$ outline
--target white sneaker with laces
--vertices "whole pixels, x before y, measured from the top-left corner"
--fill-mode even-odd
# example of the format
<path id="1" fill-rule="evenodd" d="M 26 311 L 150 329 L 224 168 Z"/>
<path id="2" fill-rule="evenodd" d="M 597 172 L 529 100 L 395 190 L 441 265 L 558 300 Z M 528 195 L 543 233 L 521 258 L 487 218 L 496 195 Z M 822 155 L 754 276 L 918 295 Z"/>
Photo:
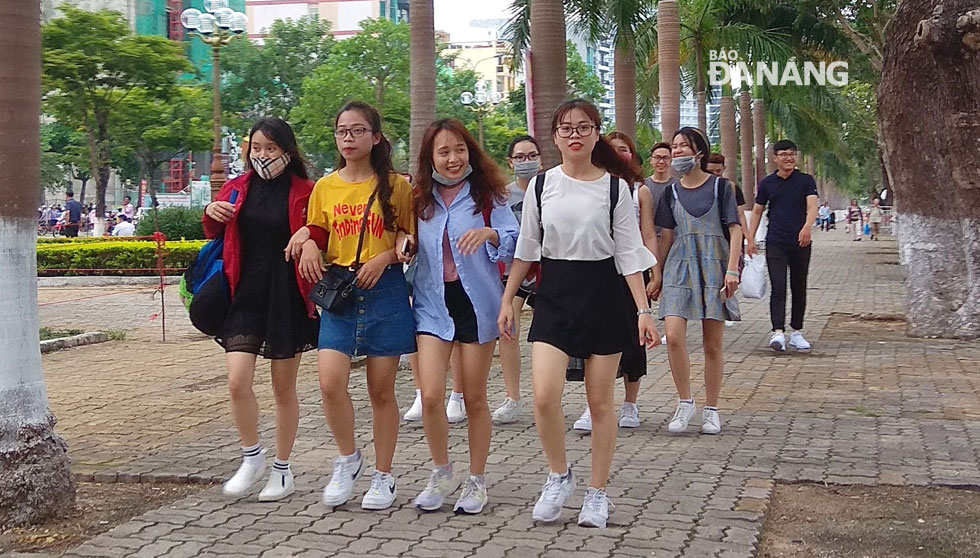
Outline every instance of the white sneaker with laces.
<path id="1" fill-rule="evenodd" d="M 811 350 L 811 346 L 809 342 L 805 339 L 801 331 L 794 331 L 790 337 L 789 346 L 798 351 L 806 352 Z"/>
<path id="2" fill-rule="evenodd" d="M 423 408 L 420 390 L 416 390 L 416 395 L 412 406 L 404 413 L 403 420 L 407 422 L 417 422 L 422 420 Z"/>
<path id="3" fill-rule="evenodd" d="M 512 423 L 516 421 L 522 413 L 522 403 L 520 402 L 507 397 L 503 404 L 494 411 L 492 418 L 494 422 L 502 424 Z"/>
<path id="4" fill-rule="evenodd" d="M 465 404 L 463 399 L 453 399 L 451 398 L 447 405 L 447 418 L 449 423 L 454 424 L 462 422 L 467 419 L 466 418 Z"/>
<path id="5" fill-rule="evenodd" d="M 573 425 L 573 430 L 577 431 L 586 432 L 592 432 L 592 419 L 589 407 L 586 407 L 582 415 L 577 419 Z"/>
<path id="6" fill-rule="evenodd" d="M 786 341 L 785 336 L 783 332 L 774 332 L 770 339 L 768 346 L 777 352 L 786 352 Z"/>
<path id="7" fill-rule="evenodd" d="M 705 408 L 703 411 L 703 423 L 701 429 L 701 433 L 714 435 L 720 433 L 722 425 L 719 413 L 716 409 L 709 409 Z"/>
<path id="8" fill-rule="evenodd" d="M 636 428 L 640 426 L 640 422 L 638 408 L 636 403 L 624 402 L 621 409 L 619 424 L 620 428 Z"/>
<path id="9" fill-rule="evenodd" d="M 470 475 L 464 484 L 461 495 L 454 506 L 454 511 L 457 515 L 462 514 L 471 515 L 481 513 L 487 504 L 488 500 L 485 478 L 482 478 Z"/>
<path id="10" fill-rule="evenodd" d="M 224 494 L 228 496 L 239 497 L 244 495 L 254 484 L 264 476 L 265 466 L 265 450 L 263 449 L 262 453 L 258 456 L 250 458 L 244 458 L 242 463 L 236 472 L 229 480 L 224 483 L 222 490 Z"/>
<path id="11" fill-rule="evenodd" d="M 604 490 L 596 489 L 589 486 L 579 516 L 578 525 L 583 527 L 606 528 L 610 508 L 615 509 L 615 507 L 609 500 Z"/>
<path id="12" fill-rule="evenodd" d="M 337 507 L 344 504 L 351 499 L 354 484 L 362 475 L 364 471 L 364 464 L 363 457 L 358 451 L 356 459 L 349 459 L 342 457 L 337 457 L 334 461 L 334 466 L 331 479 L 324 489 L 322 496 L 322 503 L 327 506 Z"/>
<path id="13" fill-rule="evenodd" d="M 669 433 L 679 433 L 684 432 L 687 428 L 696 411 L 696 406 L 693 402 L 689 403 L 684 401 L 680 401 L 676 409 L 675 413 L 668 426 Z"/>
<path id="14" fill-rule="evenodd" d="M 461 482 L 450 467 L 449 472 L 442 472 L 438 469 L 433 469 L 426 489 L 415 498 L 415 507 L 423 511 L 437 511 L 442 507 L 446 499 L 454 493 L 460 486 Z"/>
<path id="15" fill-rule="evenodd" d="M 548 523 L 556 521 L 561 517 L 562 509 L 564 505 L 574 492 L 575 488 L 575 480 L 570 467 L 565 477 L 556 473 L 550 473 L 547 481 L 544 485 L 540 496 L 533 509 L 532 520 Z"/>
<path id="16" fill-rule="evenodd" d="M 266 485 L 260 493 L 257 499 L 261 502 L 268 502 L 281 500 L 293 493 L 295 489 L 294 478 L 291 469 L 283 471 L 273 468 Z"/>
<path id="17" fill-rule="evenodd" d="M 373 474 L 371 480 L 371 484 L 367 492 L 363 496 L 361 505 L 362 509 L 369 510 L 382 510 L 390 508 L 397 496 L 397 491 L 395 479 L 391 473 L 383 473 L 376 470 Z"/>

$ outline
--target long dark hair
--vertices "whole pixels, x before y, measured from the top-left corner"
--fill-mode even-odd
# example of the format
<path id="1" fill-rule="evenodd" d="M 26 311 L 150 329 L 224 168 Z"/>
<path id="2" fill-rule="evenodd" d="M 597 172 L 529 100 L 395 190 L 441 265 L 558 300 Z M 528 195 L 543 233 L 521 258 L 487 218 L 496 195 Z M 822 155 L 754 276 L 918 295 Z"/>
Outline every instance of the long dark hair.
<path id="1" fill-rule="evenodd" d="M 471 195 L 476 205 L 476 213 L 482 212 L 487 203 L 504 203 L 507 198 L 506 179 L 500 168 L 480 147 L 462 123 L 455 119 L 443 119 L 432 123 L 426 130 L 420 147 L 414 193 L 414 205 L 416 214 L 423 220 L 431 219 L 434 214 L 434 185 L 431 175 L 433 171 L 433 154 L 436 136 L 442 131 L 448 131 L 460 137 L 467 146 L 472 173 L 468 178 Z"/>
<path id="2" fill-rule="evenodd" d="M 696 156 L 699 152 L 701 154 L 700 167 L 703 172 L 708 172 L 707 167 L 711 153 L 710 148 L 710 143 L 704 132 L 697 128 L 693 127 L 681 127 L 672 137 L 672 139 L 679 135 L 683 136 L 694 150 Z"/>
<path id="3" fill-rule="evenodd" d="M 557 108 L 552 121 L 552 133 L 555 133 L 563 117 L 573 110 L 578 109 L 585 113 L 597 128 L 596 133 L 600 135 L 591 155 L 591 161 L 595 166 L 603 169 L 615 176 L 622 178 L 630 184 L 643 180 L 642 173 L 635 173 L 626 162 L 619 157 L 607 139 L 601 135 L 601 117 L 595 106 L 589 101 L 582 99 L 573 99 L 563 103 Z"/>
<path id="4" fill-rule="evenodd" d="M 642 177 L 643 173 L 642 163 L 638 155 L 636 147 L 634 142 L 630 136 L 622 132 L 615 131 L 608 134 L 605 138 L 611 142 L 614 140 L 619 140 L 624 142 L 629 149 L 631 154 L 631 159 L 629 166 L 634 175 Z M 631 192 L 633 187 L 633 182 L 630 185 Z"/>
<path id="5" fill-rule="evenodd" d="M 372 134 L 380 140 L 372 149 L 370 155 L 370 164 L 375 173 L 378 185 L 377 198 L 382 211 L 385 230 L 395 231 L 396 212 L 391 202 L 394 188 L 391 183 L 392 176 L 395 172 L 392 161 L 392 147 L 389 141 L 382 132 L 382 122 L 380 114 L 374 107 L 366 103 L 358 101 L 350 101 L 336 114 L 334 127 L 343 113 L 350 111 L 356 111 L 361 114 L 370 125 Z M 340 156 L 337 168 L 342 170 L 347 164 L 347 160 Z"/>
<path id="6" fill-rule="evenodd" d="M 289 124 L 281 118 L 272 116 L 273 117 L 262 117 L 254 124 L 249 133 L 249 146 L 255 133 L 260 131 L 271 141 L 277 144 L 282 150 L 290 155 L 290 161 L 285 170 L 300 178 L 309 179 L 306 160 L 299 150 L 295 135 Z M 251 158 L 246 156 L 246 169 L 251 170 Z"/>

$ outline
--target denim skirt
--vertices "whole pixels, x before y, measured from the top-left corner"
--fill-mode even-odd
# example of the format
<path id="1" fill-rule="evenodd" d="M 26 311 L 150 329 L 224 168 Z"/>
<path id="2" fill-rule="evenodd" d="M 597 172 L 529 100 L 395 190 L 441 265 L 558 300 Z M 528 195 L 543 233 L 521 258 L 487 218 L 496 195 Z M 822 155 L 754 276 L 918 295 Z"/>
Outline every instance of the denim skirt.
<path id="1" fill-rule="evenodd" d="M 341 313 L 322 311 L 318 344 L 318 350 L 334 350 L 350 356 L 388 357 L 414 353 L 417 349 L 416 345 L 414 313 L 409 303 L 408 288 L 401 265 L 388 267 L 373 289 L 367 290 L 355 287 L 353 302 Z"/>

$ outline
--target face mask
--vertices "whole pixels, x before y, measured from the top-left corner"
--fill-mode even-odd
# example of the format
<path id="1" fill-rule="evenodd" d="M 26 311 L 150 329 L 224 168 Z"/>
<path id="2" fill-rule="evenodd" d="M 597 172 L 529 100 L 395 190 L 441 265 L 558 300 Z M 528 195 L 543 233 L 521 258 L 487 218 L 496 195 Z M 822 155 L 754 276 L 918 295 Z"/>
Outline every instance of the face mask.
<path id="1" fill-rule="evenodd" d="M 540 172 L 541 166 L 540 161 L 526 161 L 522 162 L 514 163 L 514 172 L 517 177 L 523 179 L 529 179 L 535 177 Z"/>
<path id="2" fill-rule="evenodd" d="M 682 174 L 689 174 L 696 166 L 695 156 L 688 156 L 684 157 L 674 157 L 671 161 L 671 166 L 673 170 Z"/>
<path id="3" fill-rule="evenodd" d="M 271 180 L 281 175 L 287 167 L 291 159 L 289 154 L 285 152 L 277 158 L 261 157 L 252 157 L 250 160 L 252 167 L 259 176 L 265 180 Z"/>
<path id="4" fill-rule="evenodd" d="M 433 169 L 432 175 L 432 179 L 440 185 L 450 187 L 454 186 L 462 182 L 472 174 L 473 170 L 472 166 L 468 165 L 462 176 L 457 179 L 450 179 Z"/>

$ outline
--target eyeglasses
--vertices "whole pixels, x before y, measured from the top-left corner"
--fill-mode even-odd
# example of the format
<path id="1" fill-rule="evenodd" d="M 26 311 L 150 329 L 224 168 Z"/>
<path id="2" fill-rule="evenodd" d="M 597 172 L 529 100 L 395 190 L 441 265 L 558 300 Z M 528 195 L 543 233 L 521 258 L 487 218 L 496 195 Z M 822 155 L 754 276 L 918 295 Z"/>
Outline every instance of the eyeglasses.
<path id="1" fill-rule="evenodd" d="M 784 158 L 792 158 L 796 157 L 797 153 L 794 151 L 781 151 L 775 154 L 777 157 Z"/>
<path id="2" fill-rule="evenodd" d="M 541 155 L 537 152 L 533 152 L 528 154 L 517 154 L 510 157 L 511 160 L 515 162 L 520 163 L 528 161 L 537 161 Z"/>
<path id="3" fill-rule="evenodd" d="M 557 127 L 555 130 L 558 136 L 562 138 L 568 138 L 572 136 L 573 132 L 577 132 L 579 136 L 585 137 L 591 134 L 593 130 L 598 129 L 598 126 L 592 125 L 583 125 L 575 126 L 563 125 Z"/>
<path id="4" fill-rule="evenodd" d="M 354 128 L 341 128 L 335 129 L 333 133 L 335 137 L 339 139 L 345 137 L 349 134 L 354 138 L 359 138 L 363 137 L 366 133 L 370 131 L 368 128 L 362 127 L 356 127 Z"/>
<path id="5" fill-rule="evenodd" d="M 669 156 L 652 156 L 651 159 L 656 162 L 665 162 L 670 160 L 672 158 Z"/>

